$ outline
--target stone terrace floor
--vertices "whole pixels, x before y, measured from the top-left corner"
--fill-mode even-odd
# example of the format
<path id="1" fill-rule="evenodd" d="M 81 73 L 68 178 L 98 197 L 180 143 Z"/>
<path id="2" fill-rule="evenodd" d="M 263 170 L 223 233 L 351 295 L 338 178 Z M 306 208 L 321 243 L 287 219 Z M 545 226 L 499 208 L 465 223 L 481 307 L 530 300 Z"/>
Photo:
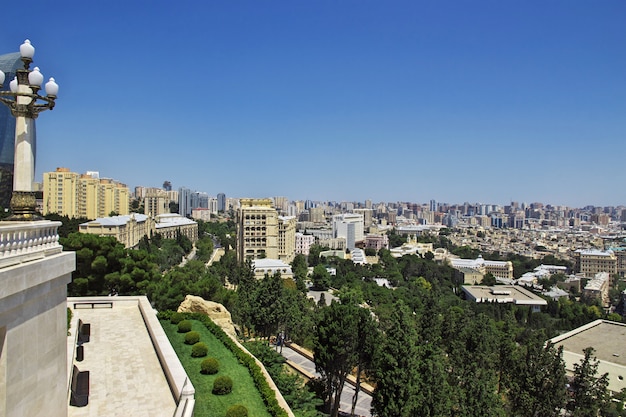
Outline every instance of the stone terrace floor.
<path id="1" fill-rule="evenodd" d="M 80 362 L 75 361 L 75 352 L 67 361 L 73 361 L 80 371 L 90 371 L 90 392 L 88 405 L 84 407 L 69 406 L 68 417 L 125 416 L 144 417 L 165 416 L 170 417 L 174 415 L 176 404 L 156 354 L 138 306 L 116 305 L 112 308 L 80 308 L 73 311 L 74 317 L 91 324 L 91 334 L 90 341 L 84 344 L 84 360 Z M 68 343 L 74 343 L 76 327 L 70 329 L 72 335 L 68 337 Z"/>

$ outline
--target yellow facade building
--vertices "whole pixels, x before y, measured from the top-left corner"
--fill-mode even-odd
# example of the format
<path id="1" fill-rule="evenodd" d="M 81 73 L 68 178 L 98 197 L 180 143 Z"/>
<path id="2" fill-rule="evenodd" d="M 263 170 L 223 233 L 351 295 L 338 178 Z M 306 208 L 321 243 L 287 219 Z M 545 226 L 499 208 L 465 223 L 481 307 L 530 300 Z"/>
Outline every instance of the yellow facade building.
<path id="1" fill-rule="evenodd" d="M 296 228 L 296 220 L 295 216 L 279 216 L 278 221 L 278 259 L 290 264 L 293 260 L 295 256 Z"/>
<path id="2" fill-rule="evenodd" d="M 128 215 L 99 218 L 89 222 L 79 225 L 79 232 L 93 234 L 100 236 L 110 236 L 114 237 L 127 248 L 132 248 L 136 246 L 144 236 L 151 237 L 154 232 L 154 222 L 149 216 L 133 213 Z"/>
<path id="3" fill-rule="evenodd" d="M 55 213 L 71 217 L 84 217 L 90 219 L 109 216 L 112 211 L 120 215 L 129 215 L 129 202 L 130 194 L 127 186 L 111 179 L 99 179 L 96 173 L 81 174 L 70 172 L 69 168 L 57 168 L 55 172 L 43 173 L 43 214 Z"/>
<path id="4" fill-rule="evenodd" d="M 610 275 L 617 274 L 617 257 L 612 250 L 602 251 L 594 249 L 590 250 L 578 250 L 574 252 L 575 268 L 576 272 L 583 274 L 585 277 L 592 278 L 599 272 L 606 272 Z"/>
<path id="5" fill-rule="evenodd" d="M 278 227 L 278 214 L 271 199 L 240 199 L 240 207 L 237 213 L 237 251 L 238 259 L 241 261 L 265 258 L 278 259 Z M 294 234 L 294 246 L 295 244 L 295 232 Z"/>

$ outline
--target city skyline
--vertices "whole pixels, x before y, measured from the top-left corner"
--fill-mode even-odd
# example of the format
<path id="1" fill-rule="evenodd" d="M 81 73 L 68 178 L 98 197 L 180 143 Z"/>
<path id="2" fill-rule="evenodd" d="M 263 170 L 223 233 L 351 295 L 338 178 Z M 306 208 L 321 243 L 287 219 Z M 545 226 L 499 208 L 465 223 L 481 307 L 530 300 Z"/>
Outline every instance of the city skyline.
<path id="1" fill-rule="evenodd" d="M 18 8 L 5 10 L 0 54 L 17 51 L 24 39 L 30 39 L 37 50 L 34 59 L 45 77 L 55 77 L 60 86 L 56 109 L 38 118 L 37 179 L 61 166 L 76 172 L 95 170 L 130 186 L 161 186 L 163 181 L 211 194 L 253 198 L 284 195 L 292 199 L 359 201 L 479 202 L 504 205 L 512 201 L 546 203 L 573 207 L 624 205 L 625 172 L 620 165 L 626 152 L 626 26 L 626 4 L 615 0 L 598 3 L 575 1 L 507 3 L 487 1 L 435 3 L 362 1 L 260 4 L 246 1 L 201 4 L 125 3 L 122 9 L 103 4 L 74 4 L 70 7 L 35 1 L 32 7 L 53 25 L 26 26 Z"/>

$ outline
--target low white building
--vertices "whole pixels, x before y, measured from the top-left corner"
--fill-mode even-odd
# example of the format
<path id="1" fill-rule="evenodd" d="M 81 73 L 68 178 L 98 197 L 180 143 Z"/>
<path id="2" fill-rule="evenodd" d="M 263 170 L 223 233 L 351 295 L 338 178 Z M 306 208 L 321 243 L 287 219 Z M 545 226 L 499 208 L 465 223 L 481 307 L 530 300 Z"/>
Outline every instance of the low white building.
<path id="1" fill-rule="evenodd" d="M 261 258 L 263 259 L 256 259 L 252 260 L 252 268 L 256 279 L 262 279 L 267 275 L 271 276 L 278 272 L 283 279 L 289 278 L 293 279 L 293 273 L 290 265 L 281 260 L 277 259 Z"/>
<path id="2" fill-rule="evenodd" d="M 198 240 L 198 224 L 192 220 L 175 213 L 171 213 L 169 214 L 163 214 L 155 217 L 155 232 L 161 234 L 162 237 L 168 239 L 176 239 L 178 233 L 188 237 L 193 244 Z"/>
<path id="3" fill-rule="evenodd" d="M 567 374 L 573 375 L 575 365 L 584 358 L 584 349 L 588 347 L 594 347 L 594 354 L 598 361 L 597 375 L 608 373 L 609 384 L 608 389 L 614 392 L 619 392 L 626 387 L 626 325 L 605 320 L 597 320 L 592 322 L 550 340 L 556 347 L 563 346 L 563 359 L 565 363 Z"/>
<path id="4" fill-rule="evenodd" d="M 462 289 L 468 299 L 477 303 L 510 303 L 518 305 L 523 305 L 530 306 L 534 312 L 539 311 L 542 306 L 547 306 L 547 301 L 528 290 L 519 286 L 510 285 L 488 286 L 483 286 L 475 285 L 473 286 L 462 286 Z"/>
<path id="5" fill-rule="evenodd" d="M 310 248 L 315 242 L 315 236 L 311 235 L 306 235 L 297 231 L 295 234 L 295 254 L 301 254 L 307 256 L 309 255 Z"/>

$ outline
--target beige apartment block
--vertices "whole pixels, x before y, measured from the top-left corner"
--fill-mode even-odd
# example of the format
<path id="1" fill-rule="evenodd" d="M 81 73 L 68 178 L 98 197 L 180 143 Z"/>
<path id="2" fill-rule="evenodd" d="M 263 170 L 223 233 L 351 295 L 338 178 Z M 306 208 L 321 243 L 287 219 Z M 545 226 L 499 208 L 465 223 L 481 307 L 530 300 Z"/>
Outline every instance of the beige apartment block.
<path id="1" fill-rule="evenodd" d="M 324 210 L 323 208 L 319 207 L 313 207 L 309 209 L 309 221 L 318 224 L 324 224 L 326 221 Z"/>
<path id="2" fill-rule="evenodd" d="M 163 190 L 157 189 L 149 189 L 144 199 L 144 214 L 152 216 L 157 216 L 162 214 L 166 214 L 170 212 L 169 208 L 170 198 L 167 192 Z"/>
<path id="3" fill-rule="evenodd" d="M 575 271 L 584 275 L 585 277 L 592 278 L 599 272 L 606 272 L 610 275 L 617 274 L 617 258 L 613 251 L 587 250 L 579 250 L 574 253 L 575 267 Z"/>
<path id="4" fill-rule="evenodd" d="M 81 176 L 77 173 L 70 172 L 68 168 L 57 168 L 55 172 L 43 173 L 43 214 L 56 213 L 63 216 L 75 217 L 78 212 L 78 203 L 79 194 L 77 193 L 78 181 Z"/>
<path id="5" fill-rule="evenodd" d="M 240 199 L 240 205 L 237 215 L 237 254 L 240 261 L 265 258 L 278 259 L 279 249 L 278 237 L 279 233 L 278 218 L 278 214 L 273 205 L 272 199 Z M 294 246 L 295 244 L 295 233 L 294 235 Z"/>
<path id="6" fill-rule="evenodd" d="M 604 307 L 610 304 L 609 292 L 610 286 L 610 275 L 606 272 L 600 272 L 595 275 L 593 279 L 589 280 L 583 290 L 583 296 L 588 299 L 596 299 L 600 301 Z"/>
<path id="7" fill-rule="evenodd" d="M 278 216 L 278 259 L 279 259 L 287 263 L 291 263 L 295 257 L 296 229 L 296 220 L 295 216 Z"/>
<path id="8" fill-rule="evenodd" d="M 69 168 L 57 168 L 55 172 L 43 173 L 43 214 L 56 213 L 70 217 L 85 217 L 91 219 L 108 216 L 112 211 L 120 215 L 125 215 L 129 213 L 129 190 L 125 185 L 111 179 L 101 179 L 93 174 L 81 174 L 70 172 Z"/>

